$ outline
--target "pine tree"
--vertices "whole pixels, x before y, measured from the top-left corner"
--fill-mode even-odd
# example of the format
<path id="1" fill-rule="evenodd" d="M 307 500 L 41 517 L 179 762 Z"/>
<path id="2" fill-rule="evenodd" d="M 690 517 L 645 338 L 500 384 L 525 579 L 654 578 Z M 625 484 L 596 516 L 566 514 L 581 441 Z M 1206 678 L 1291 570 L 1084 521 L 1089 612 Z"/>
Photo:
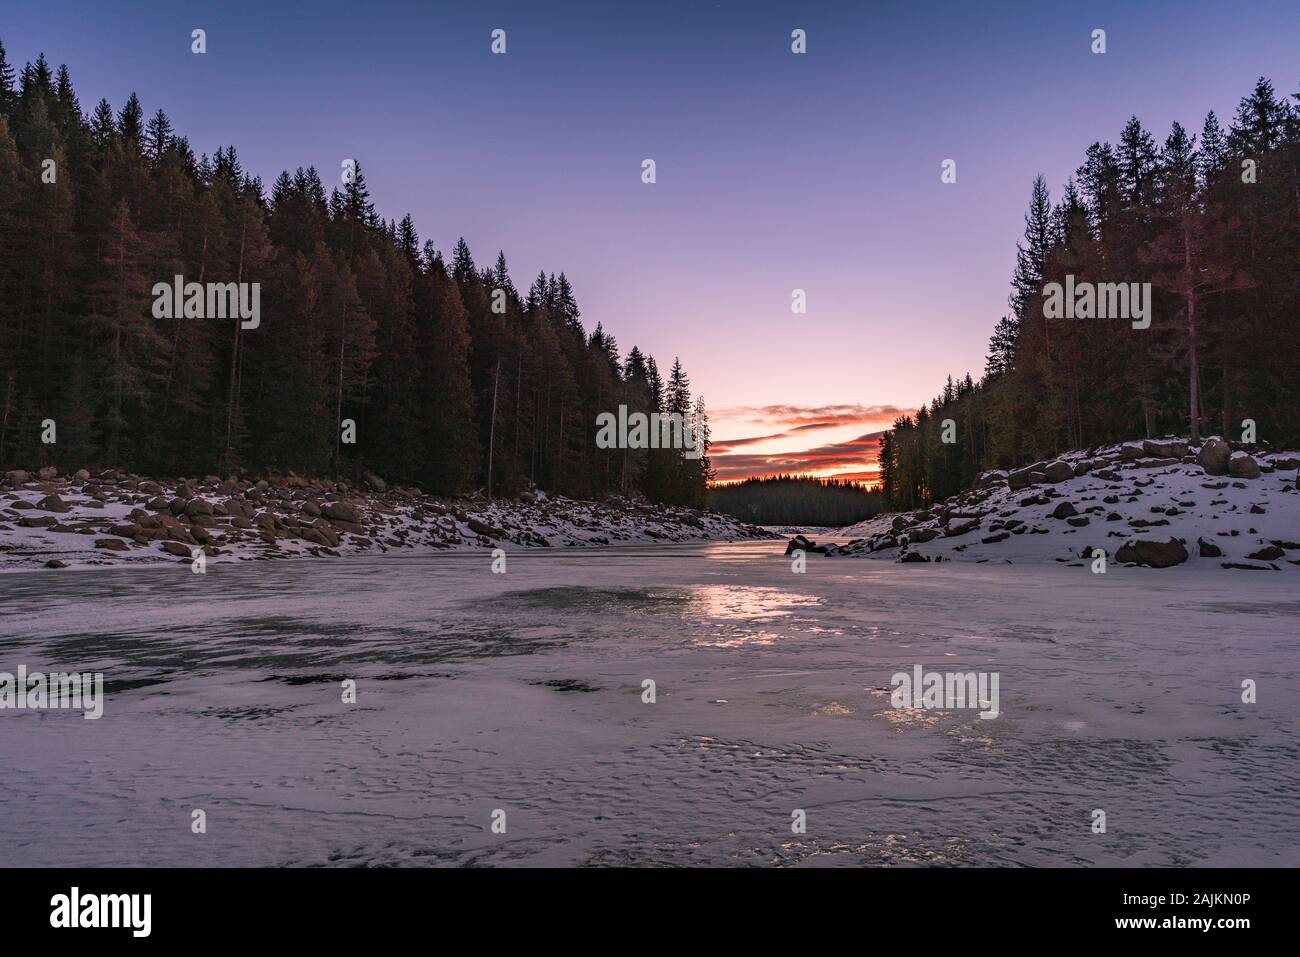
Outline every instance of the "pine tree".
<path id="1" fill-rule="evenodd" d="M 173 132 L 170 122 L 163 110 L 159 109 L 147 125 L 144 139 L 145 153 L 152 167 L 157 167 L 171 143 Z"/>

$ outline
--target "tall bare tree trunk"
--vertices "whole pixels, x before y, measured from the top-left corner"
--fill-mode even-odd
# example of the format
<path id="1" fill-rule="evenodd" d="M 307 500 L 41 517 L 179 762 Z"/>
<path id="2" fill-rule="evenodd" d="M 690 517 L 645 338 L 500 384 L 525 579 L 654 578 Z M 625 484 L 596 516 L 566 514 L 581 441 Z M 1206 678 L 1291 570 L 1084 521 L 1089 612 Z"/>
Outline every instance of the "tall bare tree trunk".
<path id="1" fill-rule="evenodd" d="M 228 388 L 228 400 L 225 435 L 225 442 L 222 465 L 223 469 L 233 468 L 232 433 L 234 416 L 237 405 L 237 372 L 241 341 L 242 322 L 238 306 L 234 311 L 234 339 L 232 350 Z M 246 234 L 246 225 L 241 230 L 241 238 L 239 260 L 237 272 L 237 301 L 242 302 L 242 296 L 239 296 L 238 287 L 242 282 L 242 276 Z"/>
<path id="2" fill-rule="evenodd" d="M 495 428 L 497 412 L 497 403 L 499 388 L 500 366 L 500 358 L 497 359 L 494 375 L 494 386 L 489 438 L 489 456 L 487 482 L 487 491 L 489 499 L 492 499 L 495 435 Z"/>

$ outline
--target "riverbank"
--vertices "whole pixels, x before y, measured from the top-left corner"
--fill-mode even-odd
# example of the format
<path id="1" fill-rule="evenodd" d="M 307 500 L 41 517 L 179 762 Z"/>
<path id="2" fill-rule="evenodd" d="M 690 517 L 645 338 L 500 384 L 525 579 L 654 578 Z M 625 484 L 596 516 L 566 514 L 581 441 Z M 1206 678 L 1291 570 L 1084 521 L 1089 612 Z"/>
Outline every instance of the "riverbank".
<path id="1" fill-rule="evenodd" d="M 443 498 L 402 486 L 391 487 L 373 476 L 360 484 L 311 479 L 291 474 L 267 479 L 181 479 L 166 481 L 110 470 L 63 475 L 50 468 L 33 475 L 21 470 L 6 472 L 0 485 L 0 570 L 193 561 L 201 553 L 207 563 L 408 551 L 539 548 L 666 542 L 733 541 L 776 537 L 770 531 L 715 513 L 621 498 L 592 503 L 532 492 L 518 499 Z"/>

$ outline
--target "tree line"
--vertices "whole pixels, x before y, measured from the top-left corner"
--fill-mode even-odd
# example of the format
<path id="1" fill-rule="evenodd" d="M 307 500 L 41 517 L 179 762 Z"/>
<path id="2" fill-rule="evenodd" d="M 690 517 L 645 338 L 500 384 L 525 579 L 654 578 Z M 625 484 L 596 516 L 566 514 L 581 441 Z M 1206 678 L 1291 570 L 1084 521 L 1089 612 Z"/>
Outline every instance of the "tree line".
<path id="1" fill-rule="evenodd" d="M 967 489 L 982 469 L 1014 467 L 1070 449 L 1167 434 L 1242 438 L 1245 420 L 1253 421 L 1258 437 L 1276 445 L 1300 442 L 1300 321 L 1300 93 L 1280 98 L 1267 78 L 1260 78 L 1225 131 L 1211 111 L 1196 136 L 1175 121 L 1161 146 L 1134 116 L 1114 144 L 1094 142 L 1054 205 L 1042 175 L 1033 184 L 1023 241 L 1018 243 L 1008 314 L 996 323 L 981 380 L 949 378 L 942 393 L 912 416 L 901 416 L 881 440 L 881 485 L 887 509 L 919 507 Z M 1044 286 L 1070 276 L 1075 283 L 1151 283 L 1152 325 L 1142 330 L 1123 318 L 1052 320 L 1044 316 Z"/>
<path id="2" fill-rule="evenodd" d="M 810 527 L 842 527 L 862 521 L 881 511 L 880 492 L 852 482 L 801 475 L 777 475 L 768 477 L 752 478 L 737 483 L 715 486 L 709 494 L 709 507 L 747 522 L 763 525 L 800 525 Z"/>
<path id="3" fill-rule="evenodd" d="M 243 169 L 234 145 L 198 157 L 160 108 L 149 118 L 134 93 L 116 113 L 106 100 L 84 115 L 65 66 L 53 72 L 43 55 L 16 74 L 0 44 L 0 465 L 103 465 L 162 475 L 273 471 L 356 476 L 368 471 L 441 494 L 513 495 L 531 484 L 579 499 L 638 493 L 659 501 L 702 506 L 711 472 L 708 457 L 689 459 L 673 449 L 599 449 L 594 441 L 596 416 L 624 404 L 634 411 L 706 415 L 678 359 L 664 377 L 653 358 L 634 347 L 625 355 L 600 323 L 588 334 L 567 275 L 539 273 L 525 290 L 516 289 L 503 253 L 480 267 L 462 238 L 447 258 L 429 241 L 421 243 L 411 216 L 385 222 L 374 208 L 361 166 L 354 163 L 329 192 L 314 167 L 281 173 L 269 189 Z M 238 319 L 156 319 L 151 289 L 177 275 L 198 283 L 260 283 L 261 324 L 244 330 Z"/>

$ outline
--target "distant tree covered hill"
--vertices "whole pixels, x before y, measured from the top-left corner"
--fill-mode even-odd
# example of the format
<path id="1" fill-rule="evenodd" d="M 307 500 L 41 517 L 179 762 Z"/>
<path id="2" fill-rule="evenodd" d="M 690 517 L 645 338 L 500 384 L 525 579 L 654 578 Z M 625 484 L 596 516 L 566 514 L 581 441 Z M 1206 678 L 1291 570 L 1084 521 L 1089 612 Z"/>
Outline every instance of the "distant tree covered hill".
<path id="1" fill-rule="evenodd" d="M 640 492 L 657 501 L 701 506 L 709 477 L 708 457 L 687 459 L 680 450 L 597 448 L 596 416 L 618 410 L 704 415 L 679 361 L 662 377 L 655 360 L 634 347 L 621 358 L 615 338 L 600 325 L 587 333 L 568 277 L 540 272 L 526 289 L 517 289 L 502 254 L 477 265 L 462 238 L 447 258 L 429 242 L 420 243 L 412 218 L 384 221 L 374 208 L 361 167 L 346 160 L 333 190 L 312 167 L 279 174 L 270 189 L 244 171 L 233 145 L 199 157 L 161 109 L 149 117 L 134 93 L 116 114 L 106 100 L 84 115 L 66 67 L 53 71 L 43 55 L 16 74 L 0 44 L 0 466 L 105 465 L 170 476 L 268 470 L 355 475 L 367 470 L 444 495 L 486 487 L 490 494 L 515 493 L 530 482 L 573 498 Z M 260 324 L 242 328 L 238 318 L 161 315 L 152 289 L 177 277 L 200 286 L 259 284 Z M 53 421 L 58 440 L 42 438 Z"/>
<path id="2" fill-rule="evenodd" d="M 879 491 L 855 484 L 836 480 L 794 475 L 749 479 L 739 483 L 711 488 L 709 495 L 710 508 L 746 521 L 766 525 L 843 526 L 865 520 L 881 510 Z"/>
<path id="3" fill-rule="evenodd" d="M 1225 131 L 1211 111 L 1196 136 L 1175 122 L 1161 146 L 1134 116 L 1121 131 L 1118 144 L 1094 143 L 1055 205 L 1041 176 L 1036 179 L 1013 274 L 1009 313 L 994 328 L 982 379 L 949 380 L 941 395 L 916 415 L 900 418 L 882 440 L 880 462 L 886 508 L 922 507 L 967 488 L 982 469 L 1015 466 L 1070 450 L 1142 437 L 1215 434 L 1243 441 L 1248 419 L 1261 439 L 1283 446 L 1300 441 L 1300 136 L 1300 93 L 1278 96 L 1269 81 L 1261 77 Z M 1047 318 L 1046 286 L 1151 283 L 1149 327 L 1137 328 L 1126 318 Z"/>

